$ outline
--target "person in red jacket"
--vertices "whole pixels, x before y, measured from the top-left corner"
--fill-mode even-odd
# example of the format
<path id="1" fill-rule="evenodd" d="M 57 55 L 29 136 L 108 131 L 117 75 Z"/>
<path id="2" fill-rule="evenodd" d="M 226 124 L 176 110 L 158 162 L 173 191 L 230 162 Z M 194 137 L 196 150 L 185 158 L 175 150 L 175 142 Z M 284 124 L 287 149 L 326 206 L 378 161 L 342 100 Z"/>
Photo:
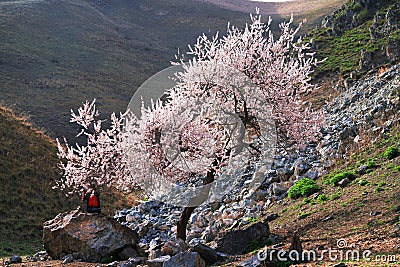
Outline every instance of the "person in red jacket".
<path id="1" fill-rule="evenodd" d="M 94 186 L 89 186 L 91 187 L 84 186 L 82 193 L 82 201 L 87 201 L 87 212 L 90 213 L 101 213 L 100 198 L 100 193 L 96 190 Z"/>

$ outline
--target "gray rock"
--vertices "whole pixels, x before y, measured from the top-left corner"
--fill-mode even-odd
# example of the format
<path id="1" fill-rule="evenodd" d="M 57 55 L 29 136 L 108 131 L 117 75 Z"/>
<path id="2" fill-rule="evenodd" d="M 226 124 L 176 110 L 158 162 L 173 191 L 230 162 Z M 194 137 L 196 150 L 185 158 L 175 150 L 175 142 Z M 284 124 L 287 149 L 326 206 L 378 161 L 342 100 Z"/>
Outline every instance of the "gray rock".
<path id="1" fill-rule="evenodd" d="M 63 257 L 62 258 L 63 262 L 62 260 L 62 264 L 66 264 L 71 263 L 74 259 L 73 255 L 71 254 L 69 254 Z"/>
<path id="2" fill-rule="evenodd" d="M 149 260 L 146 261 L 146 264 L 150 267 L 163 267 L 164 262 L 165 262 L 171 258 L 168 254 L 167 256 L 161 256 L 161 257 Z"/>
<path id="3" fill-rule="evenodd" d="M 94 215 L 83 213 L 79 206 L 76 210 L 59 214 L 53 219 L 44 223 L 43 236 L 44 248 L 53 259 L 59 259 L 65 255 L 77 253 L 79 259 L 90 262 L 98 262 L 105 258 L 111 258 L 120 259 L 118 253 L 125 248 L 130 247 L 135 250 L 141 250 L 136 246 L 139 242 L 137 234 L 127 227 L 122 225 L 113 219 L 101 214 Z"/>
<path id="4" fill-rule="evenodd" d="M 261 267 L 261 263 L 257 256 L 257 255 L 254 256 L 244 261 L 241 262 L 236 266 L 241 267 Z"/>
<path id="5" fill-rule="evenodd" d="M 32 256 L 32 258 L 31 259 L 35 261 L 45 261 L 49 259 L 50 257 L 46 251 L 41 251 L 36 253 Z"/>
<path id="6" fill-rule="evenodd" d="M 139 258 L 133 257 L 131 258 L 130 258 L 126 261 L 122 263 L 119 267 L 135 267 L 140 264 L 143 263 L 144 263 L 144 258 Z"/>
<path id="7" fill-rule="evenodd" d="M 279 196 L 282 195 L 288 191 L 288 188 L 278 183 L 273 183 L 271 186 L 272 192 L 275 196 Z"/>
<path id="8" fill-rule="evenodd" d="M 366 174 L 368 167 L 365 165 L 363 165 L 359 167 L 358 166 L 357 173 L 361 175 Z"/>
<path id="9" fill-rule="evenodd" d="M 10 257 L 9 262 L 9 264 L 21 263 L 22 262 L 22 258 L 18 255 L 12 255 L 14 256 Z"/>
<path id="10" fill-rule="evenodd" d="M 311 170 L 307 171 L 304 175 L 306 177 L 313 180 L 317 179 L 319 174 L 318 171 L 312 171 Z"/>
<path id="11" fill-rule="evenodd" d="M 343 178 L 345 179 L 340 180 L 338 183 L 339 186 L 344 187 L 350 183 L 351 181 L 347 178 Z"/>
<path id="12" fill-rule="evenodd" d="M 163 267 L 204 267 L 206 266 L 205 262 L 200 256 L 197 252 L 181 252 L 176 255 L 172 257 L 168 260 L 164 262 Z"/>
<path id="13" fill-rule="evenodd" d="M 160 208 L 161 204 L 160 202 L 156 201 L 146 201 L 137 206 L 138 211 L 142 214 L 146 214 L 150 212 L 151 210 L 156 208 Z"/>
<path id="14" fill-rule="evenodd" d="M 107 264 L 106 266 L 109 267 L 118 267 L 119 266 L 119 262 L 118 261 L 114 261 L 112 262 Z"/>

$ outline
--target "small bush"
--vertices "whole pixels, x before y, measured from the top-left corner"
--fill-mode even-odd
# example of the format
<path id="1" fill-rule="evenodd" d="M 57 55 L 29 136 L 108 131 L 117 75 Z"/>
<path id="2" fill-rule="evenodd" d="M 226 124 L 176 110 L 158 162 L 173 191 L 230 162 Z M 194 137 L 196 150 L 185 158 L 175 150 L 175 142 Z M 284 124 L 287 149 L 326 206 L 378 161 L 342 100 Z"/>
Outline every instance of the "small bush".
<path id="1" fill-rule="evenodd" d="M 374 190 L 377 192 L 380 192 L 384 190 L 382 187 L 378 187 Z"/>
<path id="2" fill-rule="evenodd" d="M 308 178 L 303 178 L 297 182 L 290 188 L 288 192 L 288 196 L 293 199 L 296 199 L 300 197 L 307 197 L 314 193 L 318 192 L 321 188 L 321 187 L 317 185 L 315 181 Z"/>
<path id="3" fill-rule="evenodd" d="M 398 156 L 399 155 L 399 151 L 397 147 L 391 146 L 392 147 L 388 147 L 384 153 L 384 157 L 388 159 L 389 160 L 390 160 Z"/>
<path id="4" fill-rule="evenodd" d="M 328 196 L 324 195 L 326 194 L 322 194 L 318 196 L 317 201 L 321 203 L 325 202 L 325 201 L 329 200 Z"/>
<path id="5" fill-rule="evenodd" d="M 337 186 L 339 182 L 345 178 L 347 178 L 351 180 L 354 179 L 355 175 L 355 173 L 354 172 L 344 171 L 346 172 L 339 173 L 333 176 L 330 180 L 330 184 L 334 186 Z"/>
<path id="6" fill-rule="evenodd" d="M 369 184 L 370 183 L 366 180 L 360 179 L 358 182 L 360 186 L 364 186 Z"/>

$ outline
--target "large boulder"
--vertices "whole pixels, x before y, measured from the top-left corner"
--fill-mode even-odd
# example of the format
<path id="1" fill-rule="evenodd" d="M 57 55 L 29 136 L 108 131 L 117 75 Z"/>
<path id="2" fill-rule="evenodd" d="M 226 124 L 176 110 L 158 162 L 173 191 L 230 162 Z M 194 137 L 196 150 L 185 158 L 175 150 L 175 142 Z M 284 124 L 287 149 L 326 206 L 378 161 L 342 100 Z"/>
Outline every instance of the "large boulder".
<path id="1" fill-rule="evenodd" d="M 180 252 L 163 263 L 162 267 L 204 267 L 206 266 L 204 261 L 197 252 Z"/>
<path id="2" fill-rule="evenodd" d="M 138 252 L 138 238 L 137 234 L 127 227 L 122 225 L 115 220 L 102 214 L 90 214 L 84 213 L 79 206 L 76 210 L 59 214 L 55 218 L 44 223 L 43 236 L 44 248 L 53 259 L 60 259 L 66 255 L 73 254 L 75 259 L 79 259 L 90 262 L 99 262 L 106 259 L 110 259 L 125 260 Z"/>
<path id="3" fill-rule="evenodd" d="M 217 251 L 231 255 L 240 254 L 244 253 L 252 246 L 256 244 L 263 244 L 269 237 L 270 233 L 269 228 L 268 221 L 264 220 L 265 221 L 255 223 L 250 225 L 246 225 L 244 228 L 228 232 L 222 237 L 216 240 L 217 245 L 216 248 Z"/>

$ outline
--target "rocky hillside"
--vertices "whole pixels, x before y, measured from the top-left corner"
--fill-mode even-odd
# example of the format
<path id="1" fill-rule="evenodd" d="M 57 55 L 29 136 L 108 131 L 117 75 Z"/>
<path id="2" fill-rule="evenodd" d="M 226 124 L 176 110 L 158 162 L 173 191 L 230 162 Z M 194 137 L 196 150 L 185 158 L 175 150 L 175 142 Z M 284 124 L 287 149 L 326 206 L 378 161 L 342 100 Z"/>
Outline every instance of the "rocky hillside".
<path id="1" fill-rule="evenodd" d="M 313 42 L 313 47 L 320 59 L 327 58 L 316 73 L 316 77 L 336 76 L 336 79 L 347 80 L 341 85 L 346 86 L 350 82 L 365 75 L 368 71 L 389 64 L 393 64 L 399 60 L 400 28 L 400 1 L 396 0 L 352 0 L 329 16 L 325 17 L 321 25 L 310 32 L 307 37 Z"/>

